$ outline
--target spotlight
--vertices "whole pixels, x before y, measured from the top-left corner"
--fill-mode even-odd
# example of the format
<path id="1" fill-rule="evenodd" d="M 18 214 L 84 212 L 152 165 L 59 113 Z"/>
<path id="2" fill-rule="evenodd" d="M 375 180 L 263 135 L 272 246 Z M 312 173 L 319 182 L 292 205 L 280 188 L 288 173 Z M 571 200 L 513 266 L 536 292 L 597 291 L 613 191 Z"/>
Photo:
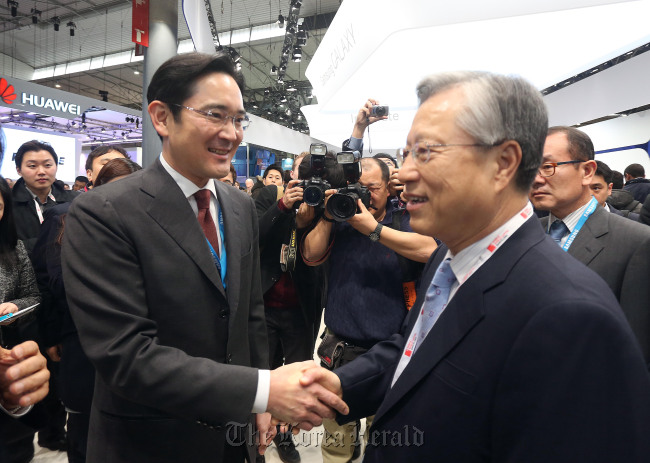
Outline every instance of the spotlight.
<path id="1" fill-rule="evenodd" d="M 302 54 L 301 49 L 299 46 L 295 46 L 293 50 L 292 59 L 295 62 L 300 62 Z"/>
<path id="2" fill-rule="evenodd" d="M 134 75 L 140 75 L 140 72 L 137 70 L 135 70 L 134 73 Z"/>
<path id="3" fill-rule="evenodd" d="M 291 10 L 296 11 L 297 11 L 301 8 L 302 2 L 301 0 L 293 0 L 291 4 Z"/>
<path id="4" fill-rule="evenodd" d="M 17 14 L 18 2 L 13 0 L 8 0 L 7 3 L 11 10 L 11 16 L 16 18 Z"/>
<path id="5" fill-rule="evenodd" d="M 270 94 L 270 90 L 269 88 L 265 88 L 264 90 L 264 94 L 265 96 Z"/>
<path id="6" fill-rule="evenodd" d="M 296 87 L 292 85 L 290 85 L 287 89 L 288 92 L 293 92 L 297 91 Z"/>
<path id="7" fill-rule="evenodd" d="M 277 67 L 274 65 L 273 65 L 270 72 L 270 75 L 277 75 Z"/>
<path id="8" fill-rule="evenodd" d="M 305 46 L 307 42 L 308 35 L 306 31 L 300 29 L 297 35 L 296 45 L 301 46 Z"/>
<path id="9" fill-rule="evenodd" d="M 53 27 L 54 25 L 54 31 L 58 32 L 60 29 L 60 19 L 58 16 L 54 16 L 53 18 L 52 16 Z"/>
<path id="10" fill-rule="evenodd" d="M 278 24 L 279 28 L 283 28 L 284 26 L 285 20 L 282 14 L 279 14 L 278 19 L 276 22 Z"/>
<path id="11" fill-rule="evenodd" d="M 69 21 L 67 24 L 68 29 L 69 27 L 69 32 L 71 37 L 75 36 L 75 33 L 76 25 L 73 21 Z"/>
<path id="12" fill-rule="evenodd" d="M 104 90 L 99 90 L 98 92 L 104 102 L 108 102 L 108 96 L 109 92 Z"/>
<path id="13" fill-rule="evenodd" d="M 56 88 L 61 88 L 61 84 L 57 81 L 55 85 Z"/>
<path id="14" fill-rule="evenodd" d="M 281 76 L 280 79 L 279 77 L 277 81 L 278 83 L 278 84 L 282 85 L 284 82 L 283 78 Z"/>
<path id="15" fill-rule="evenodd" d="M 34 24 L 38 24 L 38 20 L 41 15 L 41 11 L 35 8 L 33 8 L 31 9 L 32 19 L 32 23 Z"/>

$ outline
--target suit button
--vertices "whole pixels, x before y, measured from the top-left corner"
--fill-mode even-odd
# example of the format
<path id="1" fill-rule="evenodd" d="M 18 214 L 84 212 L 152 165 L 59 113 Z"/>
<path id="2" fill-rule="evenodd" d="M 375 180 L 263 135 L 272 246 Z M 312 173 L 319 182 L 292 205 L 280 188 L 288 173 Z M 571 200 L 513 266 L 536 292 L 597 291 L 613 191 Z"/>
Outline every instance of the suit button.
<path id="1" fill-rule="evenodd" d="M 227 363 L 230 363 L 228 364 L 232 363 L 232 356 L 233 355 L 229 354 L 227 356 Z"/>
<path id="2" fill-rule="evenodd" d="M 227 318 L 229 314 L 229 310 L 227 309 L 222 309 L 219 314 L 221 318 Z"/>

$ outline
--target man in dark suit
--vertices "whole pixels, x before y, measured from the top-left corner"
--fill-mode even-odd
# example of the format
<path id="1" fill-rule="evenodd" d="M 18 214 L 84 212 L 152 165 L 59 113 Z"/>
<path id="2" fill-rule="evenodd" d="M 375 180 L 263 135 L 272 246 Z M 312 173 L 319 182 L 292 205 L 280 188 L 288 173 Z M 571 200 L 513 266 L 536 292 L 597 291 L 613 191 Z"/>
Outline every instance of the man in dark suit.
<path id="1" fill-rule="evenodd" d="M 571 255 L 597 273 L 609 286 L 618 300 L 641 346 L 646 362 L 650 364 L 650 267 L 650 229 L 638 223 L 610 213 L 598 205 L 597 197 L 592 198 L 590 186 L 597 171 L 592 140 L 582 131 L 569 127 L 551 127 L 544 147 L 543 164 L 531 190 L 531 200 L 537 209 L 550 211 L 550 216 L 542 219 L 543 228 L 552 234 L 551 228 L 566 224 L 565 228 L 558 234 L 559 244 Z"/>
<path id="2" fill-rule="evenodd" d="M 624 174 L 625 184 L 623 189 L 633 194 L 635 200 L 639 201 L 640 203 L 644 203 L 645 200 L 650 193 L 650 180 L 645 178 L 645 169 L 641 164 L 633 163 L 626 167 Z"/>
<path id="3" fill-rule="evenodd" d="M 523 79 L 476 72 L 457 72 L 429 76 L 417 89 L 421 103 L 408 136 L 404 164 L 400 171 L 413 230 L 439 238 L 444 243 L 429 260 L 416 301 L 400 332 L 336 372 L 341 383 L 330 377 L 323 381 L 334 390 L 340 389 L 350 408 L 349 420 L 377 410 L 364 462 L 434 461 L 438 463 L 499 462 L 643 462 L 650 453 L 646 437 L 650 429 L 650 381 L 639 347 L 610 290 L 597 275 L 559 249 L 542 230 L 526 196 L 540 164 L 548 119 L 540 93 Z M 301 380 L 303 384 L 322 380 L 322 372 L 307 372 Z"/>
<path id="4" fill-rule="evenodd" d="M 146 169 L 84 195 L 69 209 L 63 246 L 63 273 L 70 308 L 83 348 L 97 371 L 90 422 L 88 461 L 122 462 L 239 461 L 254 459 L 253 420 L 267 444 L 270 417 L 266 411 L 283 420 L 320 423 L 320 416 L 334 415 L 323 402 L 345 411 L 345 404 L 323 388 L 302 388 L 297 382 L 304 369 L 317 366 L 313 363 L 294 364 L 268 372 L 267 343 L 260 280 L 257 218 L 253 201 L 247 195 L 215 179 L 225 176 L 248 123 L 242 100 L 243 79 L 228 54 L 208 55 L 193 53 L 176 56 L 160 66 L 148 87 L 149 113 L 163 144 L 161 157 Z"/>

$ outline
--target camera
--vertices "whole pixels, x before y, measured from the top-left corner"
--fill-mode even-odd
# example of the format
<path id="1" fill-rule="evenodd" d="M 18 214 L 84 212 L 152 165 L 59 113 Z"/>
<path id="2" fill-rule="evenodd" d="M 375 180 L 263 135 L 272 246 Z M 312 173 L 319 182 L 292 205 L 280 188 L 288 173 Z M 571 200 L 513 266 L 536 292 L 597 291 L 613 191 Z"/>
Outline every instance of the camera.
<path id="1" fill-rule="evenodd" d="M 303 181 L 298 185 L 303 188 L 303 202 L 310 206 L 317 207 L 323 207 L 325 196 L 325 191 L 331 188 L 330 184 L 321 178 L 325 171 L 325 159 L 327 152 L 327 146 L 324 144 L 310 144 L 310 168 L 313 175 L 311 178 Z M 297 208 L 302 203 L 297 201 L 294 207 Z"/>
<path id="2" fill-rule="evenodd" d="M 348 185 L 343 188 L 339 188 L 336 193 L 329 198 L 327 205 L 327 212 L 332 216 L 335 221 L 342 222 L 348 220 L 360 211 L 357 204 L 358 199 L 361 199 L 365 207 L 369 207 L 370 201 L 370 193 L 368 189 L 358 183 L 361 175 L 361 166 L 360 162 L 361 156 L 358 151 L 345 151 L 337 154 L 337 162 L 342 168 Z"/>
<path id="3" fill-rule="evenodd" d="M 370 114 L 371 116 L 380 117 L 387 116 L 389 113 L 389 106 L 372 105 Z"/>

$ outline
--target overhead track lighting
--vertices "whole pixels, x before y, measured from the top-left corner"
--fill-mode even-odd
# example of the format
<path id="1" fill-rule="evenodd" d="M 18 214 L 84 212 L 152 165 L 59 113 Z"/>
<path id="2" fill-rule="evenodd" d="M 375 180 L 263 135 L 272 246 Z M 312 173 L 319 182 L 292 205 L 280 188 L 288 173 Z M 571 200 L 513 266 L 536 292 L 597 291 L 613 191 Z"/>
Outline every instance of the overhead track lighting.
<path id="1" fill-rule="evenodd" d="M 299 46 L 295 46 L 293 50 L 292 59 L 294 62 L 300 62 L 301 60 L 302 54 L 301 49 Z"/>
<path id="2" fill-rule="evenodd" d="M 54 31 L 58 32 L 60 29 L 60 19 L 58 16 L 54 16 L 53 18 L 52 16 L 53 27 L 54 25 Z"/>
<path id="3" fill-rule="evenodd" d="M 32 23 L 34 24 L 38 24 L 38 20 L 41 15 L 41 11 L 35 8 L 33 8 L 31 9 L 32 19 Z"/>
<path id="4" fill-rule="evenodd" d="M 7 3 L 8 7 L 10 7 L 11 15 L 12 17 L 16 17 L 17 15 L 18 2 L 13 0 L 8 0 Z"/>
<path id="5" fill-rule="evenodd" d="M 285 23 L 285 19 L 283 15 L 280 13 L 276 22 L 277 23 L 279 28 L 283 28 Z"/>
<path id="6" fill-rule="evenodd" d="M 67 24 L 68 29 L 69 27 L 69 32 L 71 37 L 75 36 L 75 33 L 76 25 L 73 21 L 69 21 Z"/>

